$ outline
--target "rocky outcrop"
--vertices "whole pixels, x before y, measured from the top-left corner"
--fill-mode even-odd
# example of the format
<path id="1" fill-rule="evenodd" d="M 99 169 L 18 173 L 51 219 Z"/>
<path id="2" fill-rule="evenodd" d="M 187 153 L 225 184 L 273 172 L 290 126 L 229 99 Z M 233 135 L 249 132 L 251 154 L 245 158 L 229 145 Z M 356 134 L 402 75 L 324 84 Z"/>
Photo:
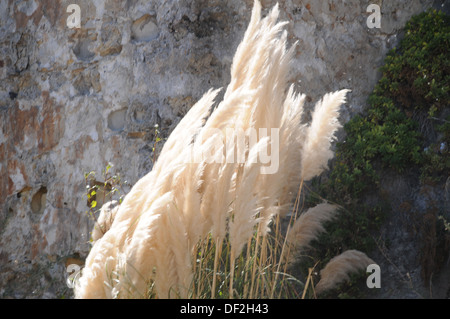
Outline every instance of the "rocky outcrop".
<path id="1" fill-rule="evenodd" d="M 152 168 L 156 123 L 162 137 L 167 136 L 190 107 L 210 88 L 224 87 L 228 83 L 231 60 L 250 18 L 252 1 L 220 1 L 216 0 L 176 1 L 95 1 L 80 0 L 80 28 L 68 28 L 67 21 L 69 15 L 66 11 L 70 1 L 0 0 L 0 172 L 2 177 L 0 185 L 0 296 L 17 298 L 70 297 L 73 291 L 66 286 L 67 264 L 81 264 L 90 247 L 89 239 L 94 220 L 87 214 L 85 173 L 95 171 L 98 179 L 108 163 L 113 163 L 115 171 L 132 184 Z M 287 28 L 291 44 L 298 40 L 294 65 L 291 75 L 299 90 L 308 94 L 308 101 L 312 103 L 325 92 L 346 88 L 352 89 L 343 117 L 343 122 L 364 109 L 367 97 L 379 77 L 378 70 L 387 51 L 396 45 L 406 20 L 433 5 L 433 1 L 421 0 L 373 1 L 381 6 L 381 28 L 368 28 L 366 22 L 369 15 L 366 10 L 371 1 L 304 1 L 288 0 L 280 2 L 282 19 L 290 22 Z M 275 1 L 262 1 L 263 8 L 271 8 Z"/>

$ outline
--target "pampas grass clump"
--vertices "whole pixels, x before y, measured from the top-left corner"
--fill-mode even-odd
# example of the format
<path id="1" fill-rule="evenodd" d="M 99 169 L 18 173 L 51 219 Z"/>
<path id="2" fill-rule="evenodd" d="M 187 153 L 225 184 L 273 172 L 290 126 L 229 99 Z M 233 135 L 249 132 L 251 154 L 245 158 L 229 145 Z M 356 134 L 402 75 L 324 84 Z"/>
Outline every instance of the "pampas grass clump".
<path id="1" fill-rule="evenodd" d="M 322 173 L 333 154 L 330 148 L 335 132 L 341 126 L 337 120 L 339 107 L 345 100 L 347 89 L 328 94 L 316 105 L 310 125 L 302 124 L 304 95 L 295 93 L 293 85 L 289 86 L 287 80 L 295 46 L 287 49 L 287 32 L 282 30 L 286 22 L 276 22 L 280 11 L 276 5 L 265 18 L 261 18 L 261 4 L 255 1 L 249 26 L 236 52 L 231 69 L 231 81 L 216 109 L 211 111 L 219 90 L 210 90 L 192 107 L 168 138 L 152 171 L 137 182 L 114 213 L 104 208 L 102 221 L 107 221 L 104 234 L 97 234 L 75 290 L 76 298 L 157 298 L 276 297 L 282 295 L 286 280 L 284 261 L 288 254 L 287 243 L 303 246 L 322 230 L 320 223 L 331 218 L 335 208 L 324 203 L 301 216 L 288 231 L 292 231 L 287 241 L 278 223 L 292 208 L 292 203 L 304 182 Z M 270 165 L 260 160 L 265 150 L 272 155 Z M 230 141 L 237 141 L 243 131 L 245 139 L 243 143 L 226 147 Z"/>

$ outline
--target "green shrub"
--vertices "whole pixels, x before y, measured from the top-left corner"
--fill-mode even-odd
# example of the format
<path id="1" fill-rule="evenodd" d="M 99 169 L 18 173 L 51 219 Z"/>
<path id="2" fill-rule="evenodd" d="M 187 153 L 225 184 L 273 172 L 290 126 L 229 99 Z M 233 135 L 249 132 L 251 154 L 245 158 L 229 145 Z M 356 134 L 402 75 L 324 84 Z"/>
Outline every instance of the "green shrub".
<path id="1" fill-rule="evenodd" d="M 389 53 L 382 68 L 383 76 L 380 82 L 382 92 L 393 98 L 395 102 L 408 109 L 420 109 L 428 111 L 432 115 L 448 106 L 450 90 L 450 58 L 448 53 L 450 45 L 450 17 L 443 13 L 434 10 L 430 10 L 412 18 L 405 26 L 405 36 L 398 47 Z"/>
<path id="2" fill-rule="evenodd" d="M 389 51 L 382 69 L 382 76 L 368 100 L 369 109 L 366 116 L 356 116 L 345 125 L 346 141 L 337 145 L 336 162 L 329 183 L 335 198 L 349 198 L 356 199 L 378 184 L 378 174 L 375 167 L 388 168 L 400 173 L 419 165 L 423 167 L 422 175 L 443 173 L 448 167 L 448 146 L 450 135 L 450 126 L 447 121 L 435 129 L 441 132 L 443 137 L 427 149 L 441 148 L 438 152 L 423 151 L 425 147 L 418 123 L 412 115 L 423 112 L 431 116 L 449 106 L 450 98 L 450 56 L 448 48 L 450 47 L 450 17 L 441 12 L 430 10 L 413 17 L 406 25 L 404 38 L 396 49 Z"/>
<path id="3" fill-rule="evenodd" d="M 443 124 L 437 126 L 436 131 L 442 136 L 438 141 L 425 148 L 424 153 L 424 163 L 420 178 L 421 182 L 431 184 L 445 182 L 450 174 L 450 115 L 445 120 L 441 120 Z"/>
<path id="4" fill-rule="evenodd" d="M 443 13 L 430 10 L 412 18 L 406 25 L 404 38 L 396 49 L 389 52 L 381 69 L 382 75 L 368 100 L 368 110 L 366 114 L 353 117 L 344 127 L 346 134 L 345 141 L 338 143 L 336 149 L 336 156 L 328 180 L 318 186 L 318 195 L 344 206 L 339 218 L 326 226 L 327 231 L 314 243 L 307 259 L 301 265 L 303 269 L 312 268 L 317 262 L 319 270 L 331 258 L 346 249 L 356 249 L 369 252 L 376 247 L 373 234 L 377 232 L 390 210 L 390 204 L 380 189 L 380 174 L 413 172 L 420 177 L 420 182 L 444 182 L 450 174 L 450 119 L 443 120 L 442 115 L 450 103 L 450 50 L 450 18 Z M 355 295 L 354 291 L 342 286 L 340 290 L 335 292 L 337 296 Z M 425 135 L 422 128 L 424 124 L 418 120 L 427 122 L 433 134 Z M 366 204 L 369 197 L 376 205 Z"/>

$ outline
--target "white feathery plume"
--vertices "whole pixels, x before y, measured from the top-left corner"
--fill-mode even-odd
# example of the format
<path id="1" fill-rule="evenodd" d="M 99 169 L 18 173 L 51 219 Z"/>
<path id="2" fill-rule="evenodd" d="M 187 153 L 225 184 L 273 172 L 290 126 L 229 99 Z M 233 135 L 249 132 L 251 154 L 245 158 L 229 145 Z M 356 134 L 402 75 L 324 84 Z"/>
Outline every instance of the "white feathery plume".
<path id="1" fill-rule="evenodd" d="M 169 192 L 160 196 L 153 204 L 149 210 L 142 214 L 135 230 L 129 242 L 125 247 L 125 252 L 127 259 L 125 272 L 135 288 L 134 293 L 131 297 L 138 298 L 146 293 L 147 285 L 149 280 L 154 280 L 157 291 L 163 295 L 169 290 L 171 286 L 177 284 L 174 280 L 174 272 L 176 268 L 169 269 L 165 268 L 158 272 L 158 278 L 153 272 L 154 267 L 164 263 L 167 265 L 173 263 L 173 258 L 171 250 L 164 245 L 170 244 L 169 239 L 170 237 L 167 230 L 167 215 L 164 220 L 162 215 L 166 215 L 167 207 L 173 200 L 173 194 Z"/>
<path id="2" fill-rule="evenodd" d="M 106 203 L 101 207 L 100 213 L 98 218 L 95 223 L 91 236 L 92 240 L 92 245 L 99 239 L 110 229 L 113 222 L 116 214 L 119 207 L 118 202 L 114 200 Z"/>
<path id="3" fill-rule="evenodd" d="M 175 159 L 179 159 L 179 152 L 190 144 L 191 144 L 194 136 L 201 128 L 205 119 L 210 113 L 214 100 L 221 89 L 214 90 L 210 89 L 186 114 L 172 132 L 166 142 L 165 142 L 158 159 L 155 164 L 152 170 L 156 172 L 156 175 Z M 179 138 L 179 136 L 183 136 L 183 138 Z"/>
<path id="4" fill-rule="evenodd" d="M 260 166 L 257 158 L 260 153 L 262 148 L 267 147 L 269 138 L 265 137 L 252 147 L 249 154 L 247 162 L 244 166 L 243 173 L 237 181 L 236 186 L 235 197 L 233 203 L 233 212 L 232 219 L 229 223 L 229 235 L 231 247 L 231 255 L 237 257 L 240 253 L 242 249 L 247 242 L 249 237 L 253 236 L 254 226 L 260 221 L 256 216 L 260 208 L 257 205 L 257 199 L 255 191 L 255 185 L 259 172 Z"/>
<path id="5" fill-rule="evenodd" d="M 330 147 L 332 142 L 335 138 L 334 134 L 341 126 L 338 120 L 340 105 L 345 102 L 345 95 L 350 90 L 341 90 L 336 92 L 326 94 L 321 101 L 316 104 L 312 117 L 312 121 L 306 132 L 306 139 L 303 147 L 301 169 L 301 176 L 302 180 L 307 181 L 321 174 L 323 170 L 328 168 L 328 162 L 334 155 Z"/>

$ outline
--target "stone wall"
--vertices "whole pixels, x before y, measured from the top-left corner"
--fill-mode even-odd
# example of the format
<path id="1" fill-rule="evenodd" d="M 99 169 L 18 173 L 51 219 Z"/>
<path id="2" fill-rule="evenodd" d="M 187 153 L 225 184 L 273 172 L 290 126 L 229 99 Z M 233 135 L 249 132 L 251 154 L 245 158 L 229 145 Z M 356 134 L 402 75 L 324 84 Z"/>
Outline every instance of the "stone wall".
<path id="1" fill-rule="evenodd" d="M 224 87 L 228 83 L 231 60 L 249 22 L 253 1 L 194 0 L 142 1 L 96 0 L 32 0 L 22 1 L 0 0 L 0 197 L 0 298 L 48 298 L 71 297 L 73 292 L 65 284 L 67 264 L 82 263 L 90 248 L 89 240 L 92 221 L 88 214 L 84 173 L 95 171 L 98 178 L 109 162 L 131 185 L 151 169 L 155 136 L 154 124 L 158 124 L 162 137 L 167 136 L 191 106 L 210 88 Z M 326 92 L 344 88 L 352 90 L 342 116 L 343 122 L 364 109 L 367 97 L 380 75 L 378 70 L 388 50 L 394 47 L 401 35 L 401 29 L 410 17 L 433 5 L 431 0 L 402 0 L 388 1 L 372 0 L 329 1 L 280 0 L 281 18 L 290 22 L 286 27 L 291 44 L 298 40 L 292 78 L 298 89 L 308 95 L 308 102 L 313 103 Z M 368 29 L 366 22 L 369 15 L 365 10 L 371 2 L 381 5 L 381 28 Z M 81 7 L 81 28 L 68 28 L 66 9 L 73 2 Z M 261 2 L 266 12 L 276 1 L 266 0 Z"/>

